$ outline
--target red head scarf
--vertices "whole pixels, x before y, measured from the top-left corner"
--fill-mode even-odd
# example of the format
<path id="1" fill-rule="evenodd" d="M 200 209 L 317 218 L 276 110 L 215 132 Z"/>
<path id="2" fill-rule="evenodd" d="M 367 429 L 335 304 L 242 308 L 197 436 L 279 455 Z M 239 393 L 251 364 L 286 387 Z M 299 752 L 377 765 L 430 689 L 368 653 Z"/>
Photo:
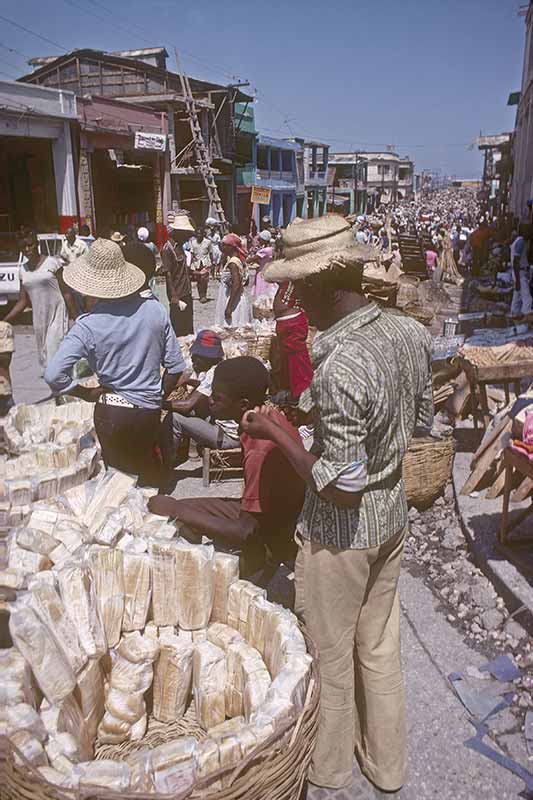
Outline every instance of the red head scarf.
<path id="1" fill-rule="evenodd" d="M 243 263 L 246 259 L 247 255 L 246 251 L 243 246 L 241 239 L 238 235 L 231 233 L 224 236 L 222 240 L 222 244 L 229 246 L 235 249 L 239 258 Z"/>

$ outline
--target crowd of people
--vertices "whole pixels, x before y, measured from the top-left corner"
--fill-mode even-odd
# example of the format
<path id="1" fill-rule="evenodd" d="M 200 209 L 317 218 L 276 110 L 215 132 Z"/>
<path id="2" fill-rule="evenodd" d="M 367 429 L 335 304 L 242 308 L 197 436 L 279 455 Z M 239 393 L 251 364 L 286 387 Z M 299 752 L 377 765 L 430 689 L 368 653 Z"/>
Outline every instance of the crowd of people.
<path id="1" fill-rule="evenodd" d="M 186 212 L 176 212 L 168 222 L 168 239 L 159 253 L 143 227 L 129 239 L 119 232 L 89 242 L 69 230 L 59 260 L 40 256 L 35 235 L 24 238 L 23 291 L 11 319 L 32 303 L 39 355 L 54 396 L 68 394 L 95 404 L 95 426 L 105 465 L 139 476 L 140 482 L 161 489 L 150 501 L 151 512 L 181 522 L 180 533 L 196 543 L 208 535 L 219 548 L 239 554 L 241 575 L 266 586 L 281 562 L 295 563 L 295 607 L 318 647 L 321 676 L 321 700 L 318 736 L 309 774 L 308 798 L 326 798 L 353 781 L 354 759 L 376 794 L 399 792 L 406 776 L 406 723 L 400 652 L 398 577 L 408 518 L 401 464 L 415 430 L 429 430 L 433 420 L 430 334 L 411 317 L 386 313 L 363 293 L 364 266 L 376 261 L 402 270 L 395 238 L 413 232 L 426 242 L 428 275 L 437 270 L 445 236 L 450 238 L 458 267 L 478 274 L 496 250 L 503 267 L 507 252 L 516 290 L 524 301 L 530 261 L 525 235 L 482 217 L 473 195 L 455 193 L 348 221 L 336 215 L 297 222 L 280 234 L 266 217 L 256 235 L 246 238 L 224 232 L 211 217 L 198 229 Z M 241 449 L 245 483 L 240 500 L 208 496 L 185 498 L 166 488 L 185 440 L 204 448 Z M 273 394 L 268 366 L 252 356 L 224 357 L 224 332 L 251 324 L 251 303 L 256 298 L 271 298 L 282 361 L 280 396 Z M 196 282 L 200 304 L 206 303 L 209 281 L 220 280 L 213 328 L 197 331 L 187 365 L 179 339 L 194 333 L 192 285 Z M 75 378 L 75 366 L 83 358 L 98 379 L 90 388 Z M 156 277 L 164 283 L 169 312 L 157 296 Z M 307 342 L 310 325 L 318 331 L 310 359 Z"/>

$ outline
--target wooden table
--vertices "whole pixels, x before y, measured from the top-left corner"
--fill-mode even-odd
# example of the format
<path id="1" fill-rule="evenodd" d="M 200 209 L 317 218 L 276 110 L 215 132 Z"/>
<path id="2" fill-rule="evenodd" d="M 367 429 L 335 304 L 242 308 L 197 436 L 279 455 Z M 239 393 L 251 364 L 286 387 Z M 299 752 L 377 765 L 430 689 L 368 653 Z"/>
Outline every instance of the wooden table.
<path id="1" fill-rule="evenodd" d="M 509 540 L 509 533 L 514 528 L 526 517 L 533 511 L 533 498 L 532 496 L 530 506 L 522 511 L 513 522 L 509 525 L 509 505 L 515 471 L 525 478 L 533 479 L 533 462 L 529 460 L 526 456 L 519 453 L 511 447 L 507 447 L 504 452 L 505 480 L 501 526 L 499 536 L 499 540 L 500 544 L 510 546 L 533 542 L 533 533 L 529 536 L 523 536 L 516 540 L 512 541 Z"/>
<path id="2" fill-rule="evenodd" d="M 486 366 L 478 366 L 463 357 L 459 357 L 459 362 L 466 375 L 469 382 L 471 394 L 472 411 L 474 422 L 474 427 L 478 429 L 478 418 L 486 430 L 491 420 L 486 388 L 488 384 L 502 384 L 504 387 L 506 402 L 510 402 L 510 388 L 512 384 L 516 398 L 520 395 L 522 378 L 533 378 L 533 361 L 527 361 L 507 362 L 496 365 Z"/>

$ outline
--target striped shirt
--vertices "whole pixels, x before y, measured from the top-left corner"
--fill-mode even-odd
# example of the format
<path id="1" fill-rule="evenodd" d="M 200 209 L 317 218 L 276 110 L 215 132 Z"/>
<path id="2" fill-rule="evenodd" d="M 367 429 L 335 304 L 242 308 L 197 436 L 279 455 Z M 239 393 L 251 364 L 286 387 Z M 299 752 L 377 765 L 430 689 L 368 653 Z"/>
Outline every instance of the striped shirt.
<path id="1" fill-rule="evenodd" d="M 340 549 L 362 549 L 381 545 L 407 525 L 407 506 L 401 471 L 402 460 L 416 427 L 430 427 L 433 420 L 431 365 L 431 338 L 428 332 L 412 318 L 381 311 L 375 303 L 371 303 L 346 317 L 315 338 L 312 358 L 315 371 L 313 382 L 300 398 L 300 408 L 305 412 L 316 410 L 314 452 L 319 457 L 311 470 L 318 493 L 333 484 L 356 465 L 366 466 L 366 483 L 358 509 L 343 508 L 320 498 L 316 491 L 308 486 L 298 527 L 302 536 L 319 542 L 325 546 Z"/>

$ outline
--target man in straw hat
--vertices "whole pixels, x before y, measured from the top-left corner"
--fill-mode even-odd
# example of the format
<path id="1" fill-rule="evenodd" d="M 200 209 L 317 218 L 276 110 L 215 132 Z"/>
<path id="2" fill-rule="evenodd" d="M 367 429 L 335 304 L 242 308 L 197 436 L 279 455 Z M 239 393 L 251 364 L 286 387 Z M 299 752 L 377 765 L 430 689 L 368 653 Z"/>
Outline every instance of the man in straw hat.
<path id="1" fill-rule="evenodd" d="M 315 442 L 310 452 L 286 433 L 275 410 L 263 408 L 246 413 L 241 425 L 245 433 L 261 439 L 270 439 L 282 450 L 307 485 L 305 502 L 298 524 L 299 550 L 295 569 L 296 610 L 303 617 L 319 649 L 322 686 L 319 732 L 310 772 L 309 798 L 327 798 L 329 791 L 352 785 L 354 750 L 362 773 L 372 782 L 375 793 L 399 791 L 405 776 L 405 711 L 400 656 L 399 607 L 397 586 L 407 521 L 407 506 L 402 477 L 402 460 L 417 425 L 430 426 L 433 415 L 429 334 L 413 319 L 384 312 L 362 294 L 363 263 L 378 258 L 370 247 L 354 243 L 348 222 L 333 215 L 291 225 L 284 234 L 285 258 L 266 267 L 265 279 L 277 282 L 293 280 L 305 311 L 320 332 L 313 345 L 314 378 L 310 387 L 301 397 L 300 409 L 315 413 Z"/>
<path id="2" fill-rule="evenodd" d="M 87 253 L 64 268 L 64 282 L 83 296 L 88 313 L 79 316 L 47 367 L 44 377 L 55 395 L 70 394 L 95 404 L 94 420 L 105 464 L 129 473 L 139 475 L 143 481 L 157 485 L 161 479 L 152 455 L 159 433 L 162 389 L 166 395 L 174 388 L 186 365 L 165 308 L 152 296 L 138 294 L 146 279 L 141 269 L 125 260 L 123 251 L 118 244 L 104 239 L 97 239 Z M 89 388 L 78 385 L 71 377 L 73 367 L 83 357 L 99 378 L 100 387 Z M 165 377 L 161 380 L 161 367 L 166 369 Z"/>
<path id="3" fill-rule="evenodd" d="M 168 226 L 169 238 L 161 252 L 162 265 L 161 272 L 165 275 L 168 299 L 170 306 L 170 318 L 177 337 L 186 336 L 193 333 L 193 301 L 189 269 L 182 246 L 191 238 L 195 231 L 187 211 L 178 211 L 169 219 Z"/>

